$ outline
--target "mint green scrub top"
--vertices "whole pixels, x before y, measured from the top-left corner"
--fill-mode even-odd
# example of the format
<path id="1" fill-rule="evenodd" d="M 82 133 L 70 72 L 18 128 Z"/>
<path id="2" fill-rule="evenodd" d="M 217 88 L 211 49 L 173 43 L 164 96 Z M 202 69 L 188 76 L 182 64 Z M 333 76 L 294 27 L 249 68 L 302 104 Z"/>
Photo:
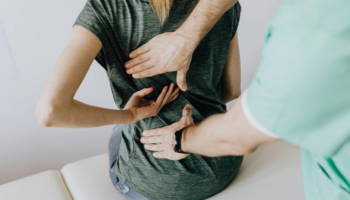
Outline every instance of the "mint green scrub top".
<path id="1" fill-rule="evenodd" d="M 268 26 L 261 63 L 252 82 L 243 95 L 242 106 L 245 115 L 252 125 L 265 134 L 288 141 L 300 147 L 302 154 L 303 181 L 305 193 L 307 200 L 350 200 L 350 0 L 284 0 L 279 7 L 272 22 Z"/>

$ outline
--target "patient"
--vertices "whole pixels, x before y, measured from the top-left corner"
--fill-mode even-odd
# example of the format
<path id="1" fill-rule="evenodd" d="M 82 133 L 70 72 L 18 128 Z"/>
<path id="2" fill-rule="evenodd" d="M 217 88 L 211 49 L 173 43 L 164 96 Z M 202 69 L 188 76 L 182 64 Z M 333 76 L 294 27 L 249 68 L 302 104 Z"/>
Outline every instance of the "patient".
<path id="1" fill-rule="evenodd" d="M 140 141 L 143 131 L 166 126 L 180 120 L 184 106 L 191 104 L 194 122 L 199 122 L 211 115 L 226 112 L 226 103 L 240 96 L 240 64 L 237 34 L 236 35 L 240 14 L 240 7 L 239 3 L 227 11 L 201 42 L 194 53 L 187 77 L 188 90 L 179 94 L 179 90 L 175 87 L 176 77 L 176 72 L 167 73 L 153 77 L 141 79 L 134 79 L 123 65 L 130 59 L 128 54 L 160 33 L 175 31 L 189 15 L 199 0 L 88 0 L 74 24 L 68 45 L 57 61 L 38 104 L 37 115 L 41 124 L 45 126 L 82 128 L 87 127 L 94 127 L 113 124 L 127 124 L 123 126 L 116 126 L 110 142 L 110 173 L 112 182 L 117 189 L 130 199 L 185 200 L 205 199 L 219 192 L 229 185 L 235 177 L 241 164 L 243 157 L 237 156 L 231 156 L 216 158 L 209 158 L 196 155 L 191 155 L 180 161 L 153 158 L 152 152 L 145 150 Z M 73 99 L 91 64 L 94 59 L 106 70 L 115 102 L 121 110 L 106 109 L 88 105 Z"/>

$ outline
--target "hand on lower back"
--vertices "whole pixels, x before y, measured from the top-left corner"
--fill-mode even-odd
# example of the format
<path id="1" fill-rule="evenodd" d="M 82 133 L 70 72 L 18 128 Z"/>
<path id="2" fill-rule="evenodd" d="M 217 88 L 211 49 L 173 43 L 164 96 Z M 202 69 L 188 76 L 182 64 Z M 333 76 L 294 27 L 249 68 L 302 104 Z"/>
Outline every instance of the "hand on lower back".
<path id="1" fill-rule="evenodd" d="M 189 42 L 187 38 L 175 32 L 170 32 L 168 33 L 164 33 L 157 36 L 152 39 L 147 43 L 130 53 L 131 60 L 125 63 L 125 65 L 128 74 L 133 74 L 133 78 L 142 78 L 149 77 L 164 73 L 169 72 L 177 71 L 177 83 L 181 90 L 187 91 L 186 78 L 186 74 L 189 69 L 189 67 L 196 44 Z"/>
<path id="2" fill-rule="evenodd" d="M 171 160 L 180 160 L 186 158 L 190 154 L 177 153 L 174 151 L 175 141 L 175 132 L 193 124 L 192 109 L 188 103 L 183 110 L 183 116 L 180 121 L 168 126 L 161 128 L 151 130 L 147 130 L 143 132 L 143 136 L 140 141 L 145 144 L 145 148 L 154 152 L 155 150 L 154 157 L 159 158 L 163 158 Z"/>
<path id="3" fill-rule="evenodd" d="M 176 84 L 172 83 L 169 87 L 167 86 L 164 87 L 161 93 L 158 97 L 157 100 L 153 100 L 149 101 L 143 98 L 145 96 L 153 92 L 154 88 L 153 87 L 144 89 L 134 93 L 124 108 L 124 110 L 128 110 L 132 113 L 132 118 L 131 122 L 133 123 L 142 119 L 144 119 L 152 116 L 156 116 L 162 108 L 165 105 L 176 99 L 179 95 L 179 88 L 174 89 Z"/>

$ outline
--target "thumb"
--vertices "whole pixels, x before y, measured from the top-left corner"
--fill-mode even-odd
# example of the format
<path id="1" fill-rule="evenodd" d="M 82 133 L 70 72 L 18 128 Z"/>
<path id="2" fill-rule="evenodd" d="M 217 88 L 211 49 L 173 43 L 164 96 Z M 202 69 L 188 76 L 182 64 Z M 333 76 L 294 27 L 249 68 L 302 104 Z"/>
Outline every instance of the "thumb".
<path id="1" fill-rule="evenodd" d="M 134 94 L 138 96 L 143 97 L 153 92 L 154 91 L 154 87 L 149 87 L 151 88 L 145 88 L 139 91 L 138 91 L 135 93 Z"/>
<path id="2" fill-rule="evenodd" d="M 182 116 L 181 121 L 187 125 L 189 125 L 193 123 L 192 112 L 192 108 L 190 104 L 188 104 L 184 107 L 183 112 L 183 118 Z"/>
<path id="3" fill-rule="evenodd" d="M 185 70 L 180 70 L 178 71 L 177 72 L 177 83 L 179 87 L 182 91 L 187 91 L 186 75 L 187 71 Z"/>

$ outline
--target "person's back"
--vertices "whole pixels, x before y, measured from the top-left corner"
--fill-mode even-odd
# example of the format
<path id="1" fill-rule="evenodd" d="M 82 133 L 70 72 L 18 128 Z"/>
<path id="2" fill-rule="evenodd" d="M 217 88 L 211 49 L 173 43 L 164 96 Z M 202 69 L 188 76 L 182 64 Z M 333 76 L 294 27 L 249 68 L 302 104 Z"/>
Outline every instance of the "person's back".
<path id="1" fill-rule="evenodd" d="M 195 155 L 191 155 L 180 161 L 171 161 L 154 158 L 151 151 L 145 150 L 140 140 L 143 131 L 169 125 L 179 120 L 182 115 L 182 108 L 188 103 L 192 105 L 194 122 L 198 122 L 213 114 L 226 112 L 226 106 L 221 97 L 221 78 L 232 38 L 235 34 L 237 29 L 240 11 L 240 6 L 238 3 L 226 13 L 202 41 L 194 53 L 190 68 L 187 74 L 188 91 L 183 93 L 174 101 L 164 107 L 157 116 L 144 119 L 124 127 L 122 141 L 116 167 L 118 178 L 124 183 L 143 195 L 151 199 L 204 199 L 217 193 L 226 187 L 236 175 L 242 161 L 242 157 L 234 157 L 208 158 Z M 175 0 L 172 7 L 169 18 L 161 27 L 158 18 L 147 0 L 89 0 L 74 24 L 82 26 L 94 33 L 101 40 L 103 47 L 96 59 L 107 71 L 115 101 L 118 107 L 122 109 L 133 93 L 143 88 L 155 87 L 155 92 L 148 96 L 147 99 L 155 99 L 160 93 L 163 87 L 176 81 L 176 72 L 164 74 L 149 78 L 135 79 L 126 73 L 124 63 L 129 60 L 129 53 L 160 33 L 175 31 L 188 16 L 198 2 L 193 0 Z"/>

